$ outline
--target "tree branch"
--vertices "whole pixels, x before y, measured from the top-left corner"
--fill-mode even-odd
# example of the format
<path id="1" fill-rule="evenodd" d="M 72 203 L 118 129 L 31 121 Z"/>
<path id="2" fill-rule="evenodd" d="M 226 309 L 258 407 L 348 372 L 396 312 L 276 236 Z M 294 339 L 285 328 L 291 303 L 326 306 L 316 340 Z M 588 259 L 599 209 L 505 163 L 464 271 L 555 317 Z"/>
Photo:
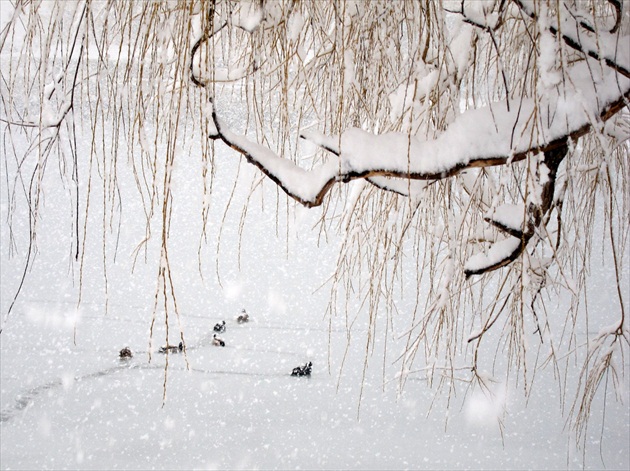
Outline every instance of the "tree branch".
<path id="1" fill-rule="evenodd" d="M 212 118 L 217 131 L 210 138 L 219 139 L 242 155 L 278 185 L 289 196 L 307 208 L 321 205 L 324 197 L 334 183 L 364 178 L 390 177 L 408 180 L 438 180 L 454 176 L 466 169 L 504 165 L 524 160 L 528 156 L 563 148 L 568 140 L 575 141 L 592 130 L 592 115 L 604 122 L 625 107 L 630 99 L 630 81 L 624 80 L 618 85 L 617 77 L 612 74 L 596 89 L 581 89 L 570 95 L 558 95 L 550 100 L 553 110 L 542 111 L 549 108 L 529 101 L 519 113 L 504 111 L 491 113 L 490 107 L 469 110 L 460 115 L 437 139 L 425 141 L 399 133 L 376 135 L 354 128 L 346 130 L 340 138 L 300 135 L 333 154 L 335 158 L 311 170 L 302 169 L 293 162 L 276 154 L 267 148 L 231 131 L 226 123 L 219 117 L 213 102 Z M 535 131 L 533 121 L 552 123 L 547 129 Z M 607 100 L 604 91 L 608 93 L 622 85 L 624 89 Z M 509 141 L 512 134 L 518 137 L 510 149 Z M 529 119 L 538 112 L 537 120 Z M 397 185 L 396 192 L 402 193 L 401 188 Z"/>
<path id="2" fill-rule="evenodd" d="M 583 43 L 580 39 L 577 30 L 575 35 L 571 35 L 565 31 L 561 32 L 555 27 L 551 25 L 547 28 L 553 35 L 560 36 L 567 46 L 592 58 L 599 61 L 603 61 L 606 65 L 627 78 L 630 78 L 630 70 L 627 64 L 621 64 L 617 62 L 617 51 L 609 51 L 614 54 L 610 57 L 594 49 L 583 45 Z M 536 13 L 528 9 L 521 0 L 513 0 L 516 5 L 520 8 L 522 12 L 533 20 L 538 21 L 538 17 Z M 618 29 L 617 23 L 610 31 L 611 34 L 615 33 Z M 619 6 L 617 18 L 617 22 L 620 22 L 621 11 Z M 588 31 L 594 28 L 579 24 Z M 614 0 L 610 2 L 614 7 L 616 3 Z M 604 34 L 600 32 L 600 37 Z"/>
<path id="3" fill-rule="evenodd" d="M 544 152 L 544 163 L 548 169 L 547 179 L 542 188 L 540 205 L 530 204 L 525 215 L 526 226 L 521 233 L 513 232 L 510 238 L 493 245 L 487 254 L 477 254 L 467 262 L 464 272 L 467 277 L 486 273 L 508 265 L 517 259 L 523 252 L 532 238 L 543 224 L 546 215 L 553 206 L 553 198 L 557 173 L 558 168 L 568 152 L 568 140 L 559 143 L 557 147 Z M 486 220 L 498 227 L 504 226 L 486 218 Z M 504 250 L 507 246 L 511 250 Z M 507 226 L 505 232 L 509 232 Z"/>

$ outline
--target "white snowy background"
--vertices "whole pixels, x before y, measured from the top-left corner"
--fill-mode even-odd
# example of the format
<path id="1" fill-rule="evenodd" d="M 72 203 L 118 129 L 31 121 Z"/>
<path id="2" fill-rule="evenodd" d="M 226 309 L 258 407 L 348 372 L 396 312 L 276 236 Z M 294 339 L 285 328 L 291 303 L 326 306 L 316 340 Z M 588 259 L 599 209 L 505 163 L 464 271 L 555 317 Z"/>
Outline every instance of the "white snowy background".
<path id="1" fill-rule="evenodd" d="M 414 300 L 400 297 L 390 330 L 385 330 L 385 312 L 376 325 L 375 344 L 367 353 L 368 319 L 360 315 L 349 330 L 346 317 L 327 318 L 328 285 L 341 239 L 330 231 L 326 239 L 315 229 L 322 209 L 284 211 L 285 195 L 279 197 L 280 216 L 276 217 L 277 188 L 268 182 L 255 190 L 240 240 L 241 209 L 252 183 L 262 176 L 224 146 L 217 146 L 217 169 L 207 232 L 199 257 L 203 190 L 200 150 L 193 140 L 177 150 L 173 180 L 173 216 L 169 248 L 180 319 L 170 312 L 170 343 L 177 344 L 182 326 L 188 355 L 170 354 L 164 403 L 165 357 L 154 352 L 149 363 L 150 329 L 157 278 L 160 225 L 154 220 L 154 236 L 147 245 L 147 264 L 142 255 L 134 267 L 133 251 L 145 235 L 144 215 L 128 160 L 122 155 L 117 170 L 122 204 L 111 222 L 112 230 L 103 234 L 103 192 L 92 191 L 81 305 L 77 307 L 79 266 L 72 260 L 72 187 L 59 177 L 58 162 L 49 162 L 45 176 L 43 208 L 38 225 L 36 262 L 0 337 L 0 469 L 331 469 L 630 469 L 630 415 L 627 389 L 617 398 L 611 384 L 603 384 L 594 402 L 584 450 L 577 448 L 567 419 L 581 364 L 571 360 L 567 385 L 550 367 L 536 375 L 531 396 L 525 396 L 522 382 L 505 380 L 504 349 L 499 349 L 493 386 L 486 392 L 457 383 L 453 396 L 436 395 L 421 372 L 411 375 L 401 391 L 397 377 Z M 10 211 L 10 183 L 16 178 L 15 161 L 0 168 L 0 311 L 4 317 L 20 283 L 28 239 L 28 219 L 24 203 Z M 595 248 L 589 290 L 589 323 L 579 332 L 579 342 L 616 319 L 614 272 L 600 237 Z M 87 191 L 88 132 L 83 130 L 80 190 Z M 226 319 L 225 349 L 211 346 L 212 325 Z M 166 340 L 161 301 L 154 331 L 154 350 Z M 312 360 L 314 372 L 310 378 L 291 378 L 291 368 Z M 565 321 L 568 301 L 562 297 L 549 301 L 557 311 L 559 325 Z M 119 361 L 118 351 L 128 345 L 136 355 L 130 361 Z M 251 322 L 239 326 L 234 320 L 243 307 L 250 313 Z M 623 265 L 623 290 L 628 294 L 629 266 L 627 255 Z M 14 221 L 11 231 L 5 222 L 11 213 Z M 32 162 L 26 162 L 22 172 L 33 171 Z M 527 341 L 534 344 L 539 338 L 532 332 Z M 91 175 L 100 183 L 96 167 Z M 621 367 L 627 374 L 629 359 Z"/>

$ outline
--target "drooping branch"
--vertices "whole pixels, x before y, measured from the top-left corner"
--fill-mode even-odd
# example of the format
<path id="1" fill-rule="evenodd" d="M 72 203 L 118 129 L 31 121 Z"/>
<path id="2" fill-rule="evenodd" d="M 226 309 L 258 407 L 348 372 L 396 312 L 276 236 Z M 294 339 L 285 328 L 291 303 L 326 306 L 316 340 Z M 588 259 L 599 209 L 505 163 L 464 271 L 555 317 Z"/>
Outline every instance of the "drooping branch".
<path id="1" fill-rule="evenodd" d="M 60 74 L 52 83 L 47 86 L 44 95 L 46 100 L 50 101 L 61 82 L 66 75 L 72 76 L 72 81 L 68 95 L 61 104 L 56 114 L 50 116 L 42 114 L 39 119 L 39 122 L 19 121 L 9 120 L 11 119 L 0 118 L 0 122 L 13 126 L 42 129 L 51 128 L 60 128 L 66 117 L 74 111 L 75 101 L 75 93 L 79 85 L 79 72 L 84 58 L 85 44 L 85 34 L 80 34 L 84 28 L 83 21 L 87 15 L 88 7 L 88 3 L 86 1 L 80 14 L 68 55 L 68 58 L 64 67 L 64 73 Z M 69 70 L 78 44 L 80 44 L 76 65 L 73 73 Z"/>
<path id="2" fill-rule="evenodd" d="M 621 24 L 622 18 L 622 11 L 621 4 L 620 0 L 608 0 L 608 3 L 611 4 L 615 11 L 615 23 L 613 27 L 611 28 L 610 33 L 613 34 L 617 32 Z"/>
<path id="3" fill-rule="evenodd" d="M 190 55 L 191 58 L 190 63 L 190 77 L 192 82 L 197 86 L 203 88 L 208 84 L 196 75 L 195 71 L 195 61 L 197 53 L 201 45 L 209 41 L 212 37 L 223 29 L 227 24 L 227 22 L 223 22 L 216 30 L 214 26 L 215 20 L 215 12 L 216 6 L 214 0 L 210 4 L 208 14 L 208 24 L 202 35 L 196 40 L 191 48 Z"/>
<path id="4" fill-rule="evenodd" d="M 306 207 L 319 206 L 335 183 L 364 179 L 378 188 L 405 196 L 420 197 L 427 181 L 441 180 L 454 176 L 467 169 L 508 165 L 538 154 L 544 154 L 543 161 L 549 172 L 548 179 L 542 182 L 542 195 L 539 202 L 520 209 L 522 220 L 517 226 L 501 221 L 497 214 L 486 217 L 486 221 L 507 235 L 507 239 L 494 243 L 488 252 L 476 255 L 467 262 L 465 272 L 467 276 L 488 272 L 509 264 L 519 257 L 543 224 L 552 208 L 555 177 L 559 164 L 566 156 L 569 142 L 575 142 L 626 107 L 630 99 L 630 61 L 628 48 L 622 39 L 594 44 L 587 33 L 591 30 L 573 15 L 562 15 L 562 26 L 545 25 L 546 30 L 583 55 L 584 60 L 562 70 L 567 80 L 541 97 L 521 98 L 519 106 L 510 108 L 505 101 L 497 101 L 488 106 L 464 111 L 433 139 L 423 139 L 417 136 L 394 132 L 376 135 L 357 128 L 348 128 L 338 136 L 327 136 L 311 131 L 302 133 L 300 137 L 313 143 L 331 155 L 324 163 L 309 170 L 301 168 L 292 160 L 235 132 L 220 116 L 213 101 L 212 118 L 215 130 L 210 137 L 221 140 L 242 155 L 275 183 L 289 196 Z M 472 19 L 469 23 L 491 33 L 501 26 L 500 18 L 488 17 L 483 24 Z M 521 1 L 514 1 L 528 19 L 539 21 L 538 14 Z M 467 13 L 462 2 L 460 14 L 467 20 Z M 598 67 L 597 61 L 608 67 Z M 500 13 L 505 5 L 501 2 Z"/>
<path id="5" fill-rule="evenodd" d="M 508 265 L 514 261 L 520 256 L 543 223 L 546 216 L 552 208 L 557 173 L 559 166 L 567 154 L 569 141 L 565 140 L 555 148 L 545 151 L 543 162 L 547 169 L 546 181 L 542 186 L 540 204 L 530 204 L 525 211 L 520 211 L 524 216 L 524 227 L 517 228 L 512 225 L 503 223 L 495 218 L 487 217 L 484 219 L 510 236 L 504 240 L 494 244 L 488 252 L 473 256 L 466 264 L 464 272 L 467 277 L 486 273 Z"/>
<path id="6" fill-rule="evenodd" d="M 338 163 L 331 160 L 321 166 L 309 171 L 302 169 L 290 160 L 280 157 L 266 147 L 251 141 L 245 137 L 233 133 L 218 115 L 213 107 L 212 116 L 217 133 L 209 137 L 221 140 L 230 147 L 244 156 L 248 162 L 256 166 L 288 195 L 301 204 L 307 207 L 313 207 L 321 205 L 326 194 L 339 177 Z"/>
<path id="7" fill-rule="evenodd" d="M 310 170 L 305 170 L 290 160 L 278 155 L 268 148 L 232 131 L 220 117 L 213 103 L 212 117 L 217 132 L 211 138 L 219 139 L 244 156 L 295 200 L 306 207 L 320 206 L 328 190 L 337 182 L 388 177 L 410 180 L 438 180 L 454 176 L 466 169 L 504 165 L 524 160 L 528 156 L 562 149 L 568 140 L 575 141 L 592 130 L 594 120 L 606 121 L 625 107 L 630 99 L 630 81 L 612 72 L 604 74 L 599 84 L 594 87 L 588 68 L 584 63 L 573 66 L 570 74 L 575 84 L 587 84 L 570 93 L 557 93 L 547 98 L 545 103 L 536 103 L 533 99 L 524 100 L 520 110 L 506 111 L 500 102 L 488 107 L 469 110 L 460 115 L 443 133 L 433 140 L 425 140 L 399 133 L 375 135 L 356 128 L 349 128 L 339 138 L 308 134 L 302 136 L 336 156 L 323 164 Z M 395 191 L 401 193 L 399 185 Z M 548 124 L 541 129 L 542 123 Z"/>
<path id="8" fill-rule="evenodd" d="M 578 27 L 579 26 L 590 32 L 594 30 L 591 26 L 585 25 L 584 22 L 576 22 L 575 26 L 564 23 L 561 32 L 558 27 L 551 25 L 548 26 L 548 31 L 562 39 L 567 46 L 598 61 L 603 61 L 606 65 L 625 77 L 630 79 L 630 67 L 620 61 L 627 59 L 628 49 L 628 38 L 620 38 L 619 44 L 621 51 L 616 48 L 611 51 L 602 51 L 598 49 L 603 44 L 604 32 L 599 32 L 597 44 L 587 45 L 587 39 L 580 34 Z M 522 0 L 513 0 L 525 15 L 536 21 L 538 20 L 538 16 L 536 12 L 529 9 Z M 615 8 L 617 15 L 616 25 L 610 31 L 611 36 L 617 32 L 621 16 L 621 8 L 615 0 L 610 2 Z M 612 41 L 613 44 L 617 44 L 617 41 Z"/>

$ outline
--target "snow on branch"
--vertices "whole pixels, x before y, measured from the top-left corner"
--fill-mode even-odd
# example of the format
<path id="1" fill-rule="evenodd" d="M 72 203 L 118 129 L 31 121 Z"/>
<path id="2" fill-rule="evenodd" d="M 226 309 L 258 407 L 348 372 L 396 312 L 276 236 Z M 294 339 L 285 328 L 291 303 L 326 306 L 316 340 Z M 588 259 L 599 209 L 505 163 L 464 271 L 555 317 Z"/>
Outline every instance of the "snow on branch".
<path id="1" fill-rule="evenodd" d="M 217 133 L 210 138 L 220 139 L 233 149 L 245 156 L 248 161 L 257 167 L 267 176 L 278 185 L 291 197 L 306 207 L 320 206 L 324 196 L 340 175 L 338 159 L 330 160 L 324 164 L 309 171 L 302 169 L 290 160 L 280 157 L 268 148 L 231 131 L 223 120 L 219 118 L 213 105 L 212 116 Z"/>
<path id="2" fill-rule="evenodd" d="M 526 211 L 524 204 L 505 204 L 498 207 L 490 214 L 484 217 L 484 220 L 495 226 L 503 232 L 509 235 L 520 239 L 525 231 L 524 227 Z"/>
<path id="3" fill-rule="evenodd" d="M 590 38 L 585 34 L 581 34 L 579 27 L 583 28 L 586 32 L 594 33 L 595 29 L 583 21 L 575 18 L 565 5 L 561 15 L 561 23 L 556 27 L 550 24 L 547 29 L 554 35 L 561 37 L 567 46 L 596 60 L 601 60 L 608 66 L 625 77 L 630 79 L 630 68 L 627 62 L 629 38 L 616 36 L 621 20 L 621 8 L 617 1 L 611 1 L 616 13 L 616 19 L 615 26 L 607 33 L 598 30 L 596 38 Z M 514 0 L 523 13 L 535 21 L 539 19 L 532 2 L 525 0 Z M 625 58 L 627 63 L 622 63 Z M 532 4 L 530 8 L 527 4 Z"/>
<path id="4" fill-rule="evenodd" d="M 504 103 L 498 102 L 486 107 L 467 110 L 456 118 L 441 135 L 431 141 L 395 132 L 375 135 L 357 128 L 349 128 L 338 137 L 330 137 L 309 133 L 301 136 L 333 154 L 334 158 L 310 170 L 303 169 L 290 160 L 278 155 L 268 148 L 232 131 L 220 117 L 213 102 L 212 117 L 217 131 L 211 138 L 219 139 L 244 156 L 284 190 L 292 198 L 307 207 L 320 206 L 329 189 L 337 182 L 345 182 L 365 178 L 383 188 L 405 194 L 404 185 L 389 188 L 387 177 L 409 180 L 434 180 L 448 178 L 468 168 L 502 165 L 523 160 L 529 155 L 552 151 L 566 145 L 567 140 L 575 140 L 589 132 L 598 121 L 606 121 L 626 106 L 630 98 L 630 81 L 610 69 L 600 70 L 587 60 L 574 65 L 568 74 L 574 87 L 549 93 L 540 100 L 525 97 L 519 106 L 507 111 Z M 600 77 L 592 77 L 599 70 Z"/>
<path id="5" fill-rule="evenodd" d="M 542 187 L 540 204 L 529 204 L 526 211 L 524 206 L 509 207 L 508 205 L 498 208 L 492 217 L 488 217 L 484 219 L 509 235 L 507 239 L 494 243 L 486 253 L 479 253 L 470 258 L 465 264 L 464 271 L 466 276 L 477 275 L 492 271 L 512 263 L 522 254 L 530 240 L 534 237 L 538 228 L 544 223 L 545 217 L 552 210 L 556 178 L 558 169 L 568 150 L 568 142 L 565 138 L 558 147 L 544 152 L 544 163 L 547 169 L 546 179 Z M 517 222 L 519 214 L 521 218 L 521 223 Z"/>
<path id="6" fill-rule="evenodd" d="M 524 238 L 509 237 L 494 243 L 486 253 L 479 253 L 473 256 L 466 262 L 465 269 L 465 274 L 468 276 L 485 273 L 507 265 L 518 258 L 528 243 Z"/>

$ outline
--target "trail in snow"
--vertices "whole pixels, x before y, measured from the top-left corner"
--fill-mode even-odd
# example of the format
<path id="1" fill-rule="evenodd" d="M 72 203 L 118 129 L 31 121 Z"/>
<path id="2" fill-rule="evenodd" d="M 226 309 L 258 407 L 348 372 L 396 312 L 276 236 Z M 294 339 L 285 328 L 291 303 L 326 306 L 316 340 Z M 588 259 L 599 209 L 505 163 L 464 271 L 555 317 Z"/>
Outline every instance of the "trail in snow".
<path id="1" fill-rule="evenodd" d="M 0 423 L 6 423 L 31 405 L 42 393 L 62 387 L 64 383 L 63 378 L 58 378 L 29 389 L 17 395 L 13 404 L 0 412 Z M 72 378 L 75 382 L 79 382 L 113 375 L 122 371 L 137 370 L 150 370 L 163 369 L 165 365 L 157 363 L 144 363 L 130 364 L 134 359 L 121 359 L 119 365 Z M 250 352 L 259 354 L 263 353 L 270 354 L 284 355 L 295 357 L 297 362 L 303 356 L 298 352 L 251 348 L 235 346 L 215 347 L 207 345 L 211 337 L 205 336 L 196 343 L 186 348 L 187 352 L 203 349 L 223 348 L 233 350 Z M 259 372 L 224 370 L 212 370 L 197 368 L 189 368 L 188 371 L 210 375 L 236 375 L 269 378 L 291 377 L 290 373 Z M 186 371 L 186 368 L 171 365 L 168 370 L 177 371 Z M 149 353 L 147 351 L 134 351 L 135 356 Z M 171 356 L 180 356 L 182 353 L 172 353 Z M 162 354 L 153 353 L 160 359 Z"/>

